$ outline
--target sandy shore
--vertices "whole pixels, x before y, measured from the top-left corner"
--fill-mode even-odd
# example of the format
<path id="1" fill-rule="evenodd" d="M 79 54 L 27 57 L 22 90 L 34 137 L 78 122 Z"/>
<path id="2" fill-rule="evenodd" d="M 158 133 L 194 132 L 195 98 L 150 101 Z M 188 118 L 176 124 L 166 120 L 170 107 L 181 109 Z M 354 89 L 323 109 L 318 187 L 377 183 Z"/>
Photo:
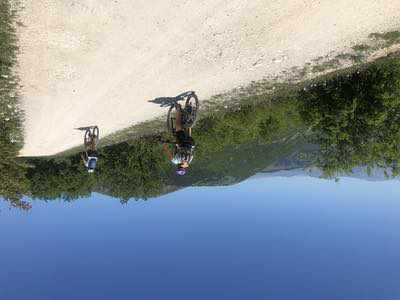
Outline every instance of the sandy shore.
<path id="1" fill-rule="evenodd" d="M 20 155 L 28 156 L 51 155 L 82 143 L 82 133 L 73 128 L 94 124 L 99 126 L 103 135 L 160 115 L 165 111 L 146 101 L 155 97 L 172 96 L 186 90 L 195 90 L 203 98 L 279 73 L 293 66 L 301 66 L 315 58 L 331 53 L 338 53 L 366 39 L 369 33 L 391 30 L 400 26 L 400 0 L 228 0 L 154 0 L 150 1 L 114 0 L 86 0 L 72 1 L 50 0 L 21 0 L 23 8 L 19 18 L 24 25 L 19 28 L 21 51 L 19 59 L 19 71 L 22 83 L 22 104 L 26 113 L 25 128 L 25 145 Z"/>

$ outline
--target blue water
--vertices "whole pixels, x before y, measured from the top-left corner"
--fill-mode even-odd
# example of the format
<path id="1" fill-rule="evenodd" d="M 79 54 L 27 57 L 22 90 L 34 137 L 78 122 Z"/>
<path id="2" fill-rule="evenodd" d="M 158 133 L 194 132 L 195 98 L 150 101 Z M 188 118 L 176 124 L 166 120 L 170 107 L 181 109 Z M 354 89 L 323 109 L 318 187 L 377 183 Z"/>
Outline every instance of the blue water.
<path id="1" fill-rule="evenodd" d="M 400 300 L 400 188 L 399 181 L 372 182 L 343 178 L 337 183 L 316 178 L 294 177 L 252 179 L 232 187 L 190 188 L 145 202 L 131 202 L 123 207 L 116 199 L 98 194 L 72 203 L 34 201 L 32 211 L 25 213 L 1 207 L 0 220 L 0 299 L 181 299 L 349 299 Z"/>

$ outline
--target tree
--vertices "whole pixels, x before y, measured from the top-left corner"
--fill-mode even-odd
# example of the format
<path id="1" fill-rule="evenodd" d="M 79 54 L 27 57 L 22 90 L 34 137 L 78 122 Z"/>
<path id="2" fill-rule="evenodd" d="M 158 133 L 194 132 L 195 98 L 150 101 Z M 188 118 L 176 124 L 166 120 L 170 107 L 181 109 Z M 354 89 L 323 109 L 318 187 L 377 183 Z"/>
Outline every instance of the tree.
<path id="1" fill-rule="evenodd" d="M 368 66 L 360 71 L 347 72 L 333 77 L 327 80 L 314 83 L 307 89 L 299 92 L 299 110 L 303 120 L 312 130 L 311 139 L 320 146 L 318 164 L 323 170 L 327 176 L 331 177 L 344 172 L 350 172 L 354 167 L 361 166 L 384 168 L 388 170 L 388 174 L 395 176 L 399 174 L 399 168 L 397 162 L 400 158 L 399 144 L 400 136 L 400 59 L 391 59 L 378 62 Z"/>

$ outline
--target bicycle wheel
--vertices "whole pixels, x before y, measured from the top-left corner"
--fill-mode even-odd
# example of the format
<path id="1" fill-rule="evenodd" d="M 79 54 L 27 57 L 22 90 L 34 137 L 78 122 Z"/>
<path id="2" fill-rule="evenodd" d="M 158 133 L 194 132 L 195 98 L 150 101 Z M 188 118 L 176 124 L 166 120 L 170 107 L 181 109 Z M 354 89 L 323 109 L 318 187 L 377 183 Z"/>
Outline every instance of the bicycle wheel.
<path id="1" fill-rule="evenodd" d="M 96 142 L 96 145 L 99 140 L 99 130 L 98 126 L 94 126 L 92 134 L 92 137 L 96 138 L 95 139 L 95 144 Z"/>
<path id="2" fill-rule="evenodd" d="M 175 106 L 170 106 L 170 107 L 167 114 L 167 127 L 168 131 L 169 131 L 173 134 L 174 134 L 176 130 L 175 126 L 176 118 L 176 111 Z"/>
<path id="3" fill-rule="evenodd" d="M 90 129 L 88 129 L 85 131 L 84 140 L 84 145 L 88 145 L 86 144 L 90 143 L 91 139 L 91 133 Z"/>
<path id="4" fill-rule="evenodd" d="M 197 118 L 197 114 L 199 107 L 199 101 L 197 96 L 193 91 L 188 97 L 185 103 L 185 118 L 183 126 L 187 128 L 194 126 L 195 123 Z"/>

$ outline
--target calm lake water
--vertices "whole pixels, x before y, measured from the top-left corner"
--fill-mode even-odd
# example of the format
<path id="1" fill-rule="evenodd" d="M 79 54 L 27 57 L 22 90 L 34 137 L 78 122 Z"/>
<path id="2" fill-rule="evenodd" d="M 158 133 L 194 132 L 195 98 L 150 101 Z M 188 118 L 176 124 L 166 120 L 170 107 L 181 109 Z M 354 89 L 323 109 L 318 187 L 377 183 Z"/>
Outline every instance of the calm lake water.
<path id="1" fill-rule="evenodd" d="M 367 181 L 363 179 L 342 178 L 337 182 L 304 176 L 284 177 L 260 176 L 229 187 L 201 187 L 189 188 L 148 201 L 130 202 L 123 206 L 115 199 L 95 193 L 72 203 L 34 201 L 31 212 L 8 211 L 3 204 L 0 219 L 0 235 L 2 239 L 0 251 L 0 299 L 267 299 L 399 299 L 400 295 L 398 258 L 400 251 L 400 225 L 399 180 Z"/>

